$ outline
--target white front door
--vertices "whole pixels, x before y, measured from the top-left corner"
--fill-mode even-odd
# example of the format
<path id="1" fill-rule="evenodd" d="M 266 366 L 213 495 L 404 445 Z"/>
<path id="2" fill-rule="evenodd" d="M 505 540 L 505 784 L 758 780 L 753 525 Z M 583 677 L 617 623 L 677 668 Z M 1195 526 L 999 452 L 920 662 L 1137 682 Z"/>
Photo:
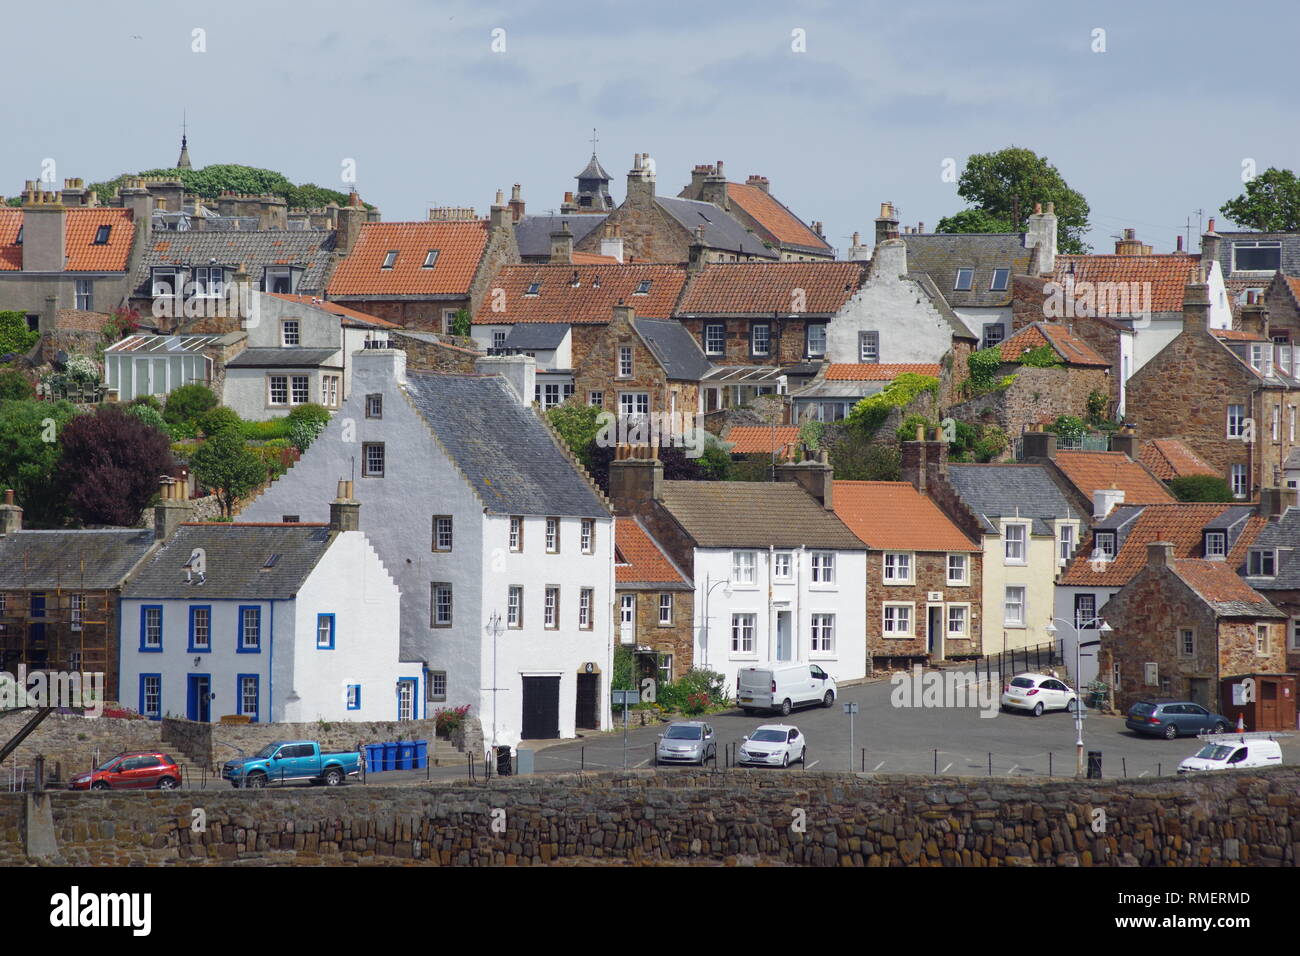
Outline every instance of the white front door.
<path id="1" fill-rule="evenodd" d="M 622 594 L 620 598 L 620 640 L 622 644 L 634 644 L 636 639 L 635 617 L 636 599 L 636 594 Z"/>
<path id="2" fill-rule="evenodd" d="M 777 629 L 776 660 L 781 661 L 792 661 L 791 616 L 790 611 L 777 611 Z"/>

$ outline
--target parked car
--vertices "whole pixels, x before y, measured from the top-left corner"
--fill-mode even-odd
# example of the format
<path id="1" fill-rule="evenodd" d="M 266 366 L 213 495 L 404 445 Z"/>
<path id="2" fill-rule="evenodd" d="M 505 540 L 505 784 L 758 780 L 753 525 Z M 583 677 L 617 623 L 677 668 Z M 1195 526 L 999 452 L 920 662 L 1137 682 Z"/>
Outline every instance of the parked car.
<path id="1" fill-rule="evenodd" d="M 769 724 L 758 727 L 751 736 L 746 736 L 737 753 L 737 764 L 743 766 L 766 766 L 777 765 L 785 768 L 792 762 L 806 763 L 806 740 L 797 727 L 781 724 Z"/>
<path id="2" fill-rule="evenodd" d="M 316 741 L 279 741 L 267 745 L 252 756 L 239 758 L 226 762 L 222 769 L 222 777 L 230 781 L 233 787 L 263 788 L 269 783 L 278 783 L 307 781 L 332 786 L 340 785 L 347 776 L 358 774 L 360 770 L 360 754 L 356 752 L 322 753 Z"/>
<path id="3" fill-rule="evenodd" d="M 1280 744 L 1272 739 L 1249 739 L 1229 734 L 1207 739 L 1205 745 L 1193 756 L 1183 760 L 1177 769 L 1180 774 L 1194 772 L 1228 769 L 1242 769 L 1281 765 L 1282 759 Z"/>
<path id="4" fill-rule="evenodd" d="M 833 678 L 816 664 L 785 664 L 743 668 L 738 672 L 737 687 L 738 702 L 747 715 L 761 709 L 776 712 L 786 717 L 795 706 L 821 703 L 825 707 L 831 707 L 837 695 L 837 686 Z"/>
<path id="5" fill-rule="evenodd" d="M 158 751 L 139 751 L 119 754 L 110 759 L 91 772 L 75 775 L 68 781 L 68 790 L 156 789 L 169 790 L 179 787 L 183 781 L 180 767 L 168 753 Z"/>
<path id="6" fill-rule="evenodd" d="M 1231 725 L 1226 717 L 1212 712 L 1195 702 L 1175 699 L 1152 698 L 1136 702 L 1128 711 L 1126 725 L 1129 729 L 1142 734 L 1163 736 L 1168 740 L 1183 734 L 1193 735 L 1206 732 L 1221 733 L 1229 729 Z"/>
<path id="7" fill-rule="evenodd" d="M 655 763 L 672 762 L 698 763 L 702 766 L 707 760 L 716 758 L 716 744 L 714 732 L 710 725 L 701 721 L 681 721 L 670 724 L 665 733 L 659 735 L 655 753 Z"/>
<path id="8" fill-rule="evenodd" d="M 1004 687 L 1000 700 L 1001 708 L 1029 711 L 1035 716 L 1041 716 L 1044 711 L 1064 709 L 1072 712 L 1078 701 L 1077 693 L 1063 681 L 1051 675 L 1038 673 L 1024 673 L 1014 676 Z"/>

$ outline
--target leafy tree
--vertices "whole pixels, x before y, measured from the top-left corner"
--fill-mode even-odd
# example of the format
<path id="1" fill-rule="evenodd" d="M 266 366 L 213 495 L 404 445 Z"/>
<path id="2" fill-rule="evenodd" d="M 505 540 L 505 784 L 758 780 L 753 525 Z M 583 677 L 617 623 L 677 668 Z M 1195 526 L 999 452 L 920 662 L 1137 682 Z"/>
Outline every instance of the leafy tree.
<path id="1" fill-rule="evenodd" d="M 90 189 L 97 192 L 102 203 L 111 199 L 127 180 L 139 176 L 159 176 L 181 180 L 186 192 L 208 199 L 215 199 L 227 190 L 242 194 L 257 194 L 268 193 L 284 198 L 290 207 L 320 208 L 331 201 L 343 206 L 348 198 L 344 193 L 312 184 L 296 185 L 281 173 L 271 170 L 235 164 L 215 164 L 198 169 L 155 169 L 132 173 L 124 173 L 113 179 L 90 185 Z"/>
<path id="2" fill-rule="evenodd" d="M 311 445 L 328 424 L 330 417 L 329 411 L 323 406 L 313 403 L 306 403 L 293 408 L 288 416 L 288 437 L 297 448 L 304 451 Z"/>
<path id="3" fill-rule="evenodd" d="M 14 489 L 19 504 L 24 508 L 24 524 L 34 527 L 56 527 L 62 525 L 66 516 L 66 490 L 54 478 L 60 455 L 58 434 L 76 414 L 74 406 L 66 402 L 47 402 L 32 400 L 10 400 L 0 402 L 0 482 L 4 488 Z"/>
<path id="4" fill-rule="evenodd" d="M 1189 502 L 1230 502 L 1235 500 L 1230 487 L 1224 478 L 1212 475 L 1189 475 L 1176 478 L 1168 482 L 1169 491 L 1180 501 Z"/>
<path id="5" fill-rule="evenodd" d="M 168 395 L 163 412 L 164 419 L 170 424 L 186 424 L 195 422 L 200 416 L 218 404 L 217 396 L 206 386 L 199 384 L 182 385 Z"/>
<path id="6" fill-rule="evenodd" d="M 200 415 L 197 421 L 198 427 L 206 437 L 210 437 L 227 428 L 241 429 L 244 420 L 231 408 L 224 406 L 217 406 Z"/>
<path id="7" fill-rule="evenodd" d="M 996 152 L 971 155 L 958 181 L 958 194 L 975 207 L 939 221 L 938 232 L 988 231 L 986 227 L 996 226 L 999 232 L 1024 230 L 1036 203 L 1054 202 L 1058 224 L 1058 247 L 1062 253 L 1085 253 L 1090 250 L 1083 238 L 1089 228 L 1089 205 L 1081 194 L 1069 187 L 1055 167 L 1028 148 L 1009 147 Z M 981 211 L 985 216 L 963 215 Z"/>
<path id="8" fill-rule="evenodd" d="M 602 427 L 599 407 L 569 402 L 549 409 L 546 413 L 547 419 L 576 458 L 591 472 L 595 459 L 596 439 Z"/>
<path id="9" fill-rule="evenodd" d="M 68 423 L 61 433 L 62 454 L 55 478 L 67 491 L 70 511 L 83 523 L 133 526 L 138 524 L 144 510 L 156 496 L 159 476 L 175 469 L 168 435 L 115 405 L 104 405 L 92 413 L 78 416 Z"/>
<path id="10" fill-rule="evenodd" d="M 7 369 L 0 372 L 0 401 L 11 400 L 28 400 L 35 398 L 35 389 L 25 376 L 15 369 Z"/>
<path id="11" fill-rule="evenodd" d="M 207 439 L 193 454 L 191 461 L 195 476 L 205 485 L 215 489 L 224 514 L 227 518 L 232 515 L 234 505 L 243 497 L 260 485 L 267 478 L 267 468 L 261 459 L 248 449 L 238 430 L 227 428 Z"/>
<path id="12" fill-rule="evenodd" d="M 0 311 L 0 357 L 9 353 L 25 354 L 33 348 L 39 338 L 39 333 L 28 329 L 25 313 L 20 311 Z"/>
<path id="13" fill-rule="evenodd" d="M 472 317 L 469 310 L 462 308 L 454 314 L 451 326 L 451 333 L 456 336 L 469 337 L 472 332 Z"/>
<path id="14" fill-rule="evenodd" d="M 1300 230 L 1300 181 L 1292 171 L 1270 167 L 1246 184 L 1245 192 L 1224 204 L 1220 211 L 1235 223 L 1250 229 L 1268 232 L 1290 232 Z"/>
<path id="15" fill-rule="evenodd" d="M 827 445 L 829 461 L 833 468 L 834 479 L 841 480 L 897 481 L 901 479 L 901 453 L 898 444 L 872 441 L 870 437 L 844 429 L 837 438 L 828 438 Z"/>
<path id="16" fill-rule="evenodd" d="M 340 206 L 346 205 L 348 201 L 348 196 L 342 192 L 309 183 L 295 186 L 290 186 L 284 196 L 290 208 L 303 208 L 307 209 L 322 208 L 332 202 Z"/>

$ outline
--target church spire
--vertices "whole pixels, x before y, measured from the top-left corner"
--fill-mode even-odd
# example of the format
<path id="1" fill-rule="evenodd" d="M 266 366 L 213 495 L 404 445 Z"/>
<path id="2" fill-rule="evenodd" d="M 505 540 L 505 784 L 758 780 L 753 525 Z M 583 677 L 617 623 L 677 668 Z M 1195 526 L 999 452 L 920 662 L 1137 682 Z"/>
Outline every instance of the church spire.
<path id="1" fill-rule="evenodd" d="M 191 169 L 192 166 L 188 152 L 187 137 L 187 121 L 183 113 L 183 131 L 180 155 L 176 165 L 177 169 Z"/>

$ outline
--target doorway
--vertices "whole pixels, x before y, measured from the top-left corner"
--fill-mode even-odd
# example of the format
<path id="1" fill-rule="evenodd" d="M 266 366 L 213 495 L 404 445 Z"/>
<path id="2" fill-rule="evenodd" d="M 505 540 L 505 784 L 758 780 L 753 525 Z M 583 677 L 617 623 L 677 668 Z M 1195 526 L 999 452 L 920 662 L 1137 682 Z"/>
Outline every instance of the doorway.
<path id="1" fill-rule="evenodd" d="M 600 675 L 596 673 L 578 673 L 577 678 L 575 724 L 577 728 L 588 729 L 599 729 L 599 717 Z"/>
<path id="2" fill-rule="evenodd" d="M 929 605 L 927 609 L 927 629 L 928 639 L 927 648 L 932 660 L 944 660 L 944 609 L 942 605 Z"/>
<path id="3" fill-rule="evenodd" d="M 188 676 L 187 691 L 187 720 L 199 722 L 210 722 L 210 703 L 211 699 L 210 684 L 210 674 L 192 674 Z"/>
<path id="4" fill-rule="evenodd" d="M 530 677 L 522 677 L 522 738 L 527 740 L 556 739 L 560 736 L 559 717 L 560 676 Z"/>
<path id="5" fill-rule="evenodd" d="M 776 627 L 776 661 L 792 661 L 791 611 L 777 611 Z"/>

